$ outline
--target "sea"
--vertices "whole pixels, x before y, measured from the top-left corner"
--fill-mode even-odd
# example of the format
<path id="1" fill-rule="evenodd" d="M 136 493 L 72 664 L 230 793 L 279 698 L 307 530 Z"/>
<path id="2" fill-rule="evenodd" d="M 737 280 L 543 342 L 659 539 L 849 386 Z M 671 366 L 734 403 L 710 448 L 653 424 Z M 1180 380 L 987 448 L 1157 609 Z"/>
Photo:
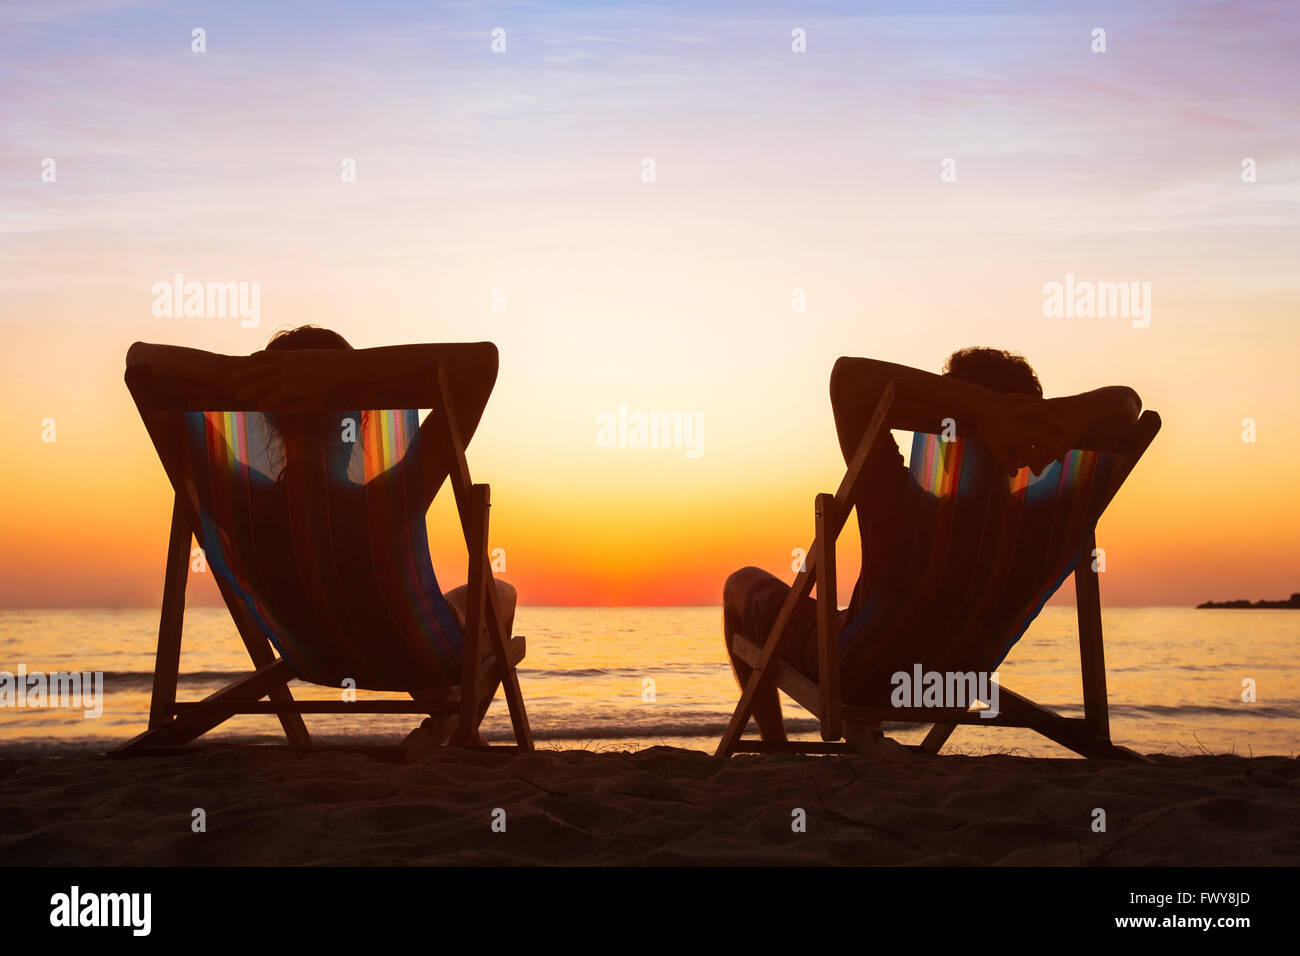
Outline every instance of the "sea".
<path id="1" fill-rule="evenodd" d="M 739 694 L 724 651 L 719 607 L 520 607 L 514 632 L 527 637 L 527 654 L 518 671 L 533 732 L 539 748 L 622 751 L 662 745 L 713 752 Z M 1103 611 L 1112 739 L 1144 753 L 1294 755 L 1300 750 L 1300 612 L 1289 610 L 1219 610 L 1170 607 L 1111 607 Z M 72 672 L 102 674 L 102 698 L 95 707 L 19 706 L 11 693 L 0 708 L 0 754 L 103 753 L 146 729 L 158 625 L 157 609 L 0 610 L 0 674 Z M 1069 606 L 1045 608 L 999 670 L 998 683 L 1068 716 L 1082 716 L 1075 610 Z M 194 607 L 186 610 L 178 698 L 201 699 L 251 669 L 246 652 L 224 607 Z M 959 727 L 944 750 L 951 753 L 1068 756 L 1068 751 L 1027 730 L 978 725 Z M 307 715 L 308 730 L 321 742 L 397 742 L 418 720 L 411 715 Z M 271 742 L 284 739 L 274 716 L 239 716 L 206 735 L 208 741 Z M 511 725 L 500 693 L 484 721 L 484 734 L 491 742 L 509 742 Z M 788 732 L 795 739 L 817 739 L 817 724 L 803 708 L 786 700 Z M 925 725 L 886 724 L 886 732 L 902 742 L 920 742 Z M 339 690 L 294 684 L 295 697 L 338 699 Z M 358 692 L 358 698 L 398 695 Z"/>

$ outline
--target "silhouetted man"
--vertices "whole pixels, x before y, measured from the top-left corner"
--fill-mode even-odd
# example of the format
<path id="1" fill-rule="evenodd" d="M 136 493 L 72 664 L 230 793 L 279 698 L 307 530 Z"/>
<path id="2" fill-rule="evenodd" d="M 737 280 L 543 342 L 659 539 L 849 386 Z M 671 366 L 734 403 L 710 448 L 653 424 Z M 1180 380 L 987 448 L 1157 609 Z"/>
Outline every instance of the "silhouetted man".
<path id="1" fill-rule="evenodd" d="M 952 353 L 942 375 L 872 359 L 841 357 L 831 373 L 830 394 L 840 445 L 846 464 L 855 452 L 887 384 L 894 383 L 895 396 L 891 411 L 872 449 L 855 506 L 862 545 L 861 573 L 848 610 L 839 612 L 838 630 L 856 617 L 865 596 L 894 572 L 900 545 L 925 496 L 907 494 L 916 483 L 888 429 L 935 432 L 943 418 L 953 419 L 964 435 L 976 437 L 1011 476 L 1027 465 L 1036 474 L 1068 452 L 1089 429 L 1103 422 L 1134 423 L 1141 412 L 1141 400 L 1132 388 L 1117 386 L 1061 398 L 1044 399 L 1036 373 L 1023 357 L 991 348 L 969 348 Z M 784 582 L 758 567 L 745 567 L 731 575 L 724 586 L 724 637 L 736 679 L 743 689 L 753 669 L 732 650 L 731 635 L 742 634 L 759 647 L 765 642 L 790 589 Z M 784 660 L 815 680 L 817 676 L 815 600 L 806 597 L 797 607 L 781 649 Z M 764 741 L 786 740 L 777 688 L 770 682 L 756 700 L 753 712 Z M 862 748 L 869 740 L 858 728 L 846 728 L 846 739 Z"/>

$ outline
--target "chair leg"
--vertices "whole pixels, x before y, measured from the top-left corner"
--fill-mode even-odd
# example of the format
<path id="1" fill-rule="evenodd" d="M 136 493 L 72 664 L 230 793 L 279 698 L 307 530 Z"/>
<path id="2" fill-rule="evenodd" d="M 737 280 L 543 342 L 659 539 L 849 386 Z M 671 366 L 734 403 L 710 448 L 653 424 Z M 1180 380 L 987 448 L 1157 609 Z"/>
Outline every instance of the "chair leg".
<path id="1" fill-rule="evenodd" d="M 1079 636 L 1080 657 L 1085 716 L 1098 737 L 1110 741 L 1108 706 L 1098 575 L 1092 568 L 1092 559 L 1096 544 L 1095 535 L 1090 535 L 1085 546 L 1086 553 L 1074 572 Z"/>
<path id="2" fill-rule="evenodd" d="M 495 582 L 491 572 L 488 553 L 490 493 L 489 485 L 480 483 L 470 486 L 467 521 L 464 528 L 470 561 L 467 589 L 468 593 L 467 625 L 463 649 L 462 690 L 462 714 L 455 742 L 467 743 L 472 732 L 490 705 L 491 698 L 481 704 L 472 689 L 478 687 L 482 656 L 490 650 L 507 703 L 517 747 L 524 752 L 534 751 L 534 745 L 515 666 L 509 661 L 504 623 L 497 603 Z M 481 639 L 486 631 L 489 648 L 482 647 Z"/>
<path id="3" fill-rule="evenodd" d="M 522 695 L 518 694 L 516 698 L 519 707 L 512 706 L 511 698 L 515 695 L 507 688 L 507 679 L 502 676 L 496 664 L 496 655 L 493 654 L 493 667 L 496 671 L 492 679 L 481 678 L 481 683 L 485 688 L 479 698 L 475 727 L 479 726 L 495 698 L 498 685 L 506 689 L 507 708 L 512 722 L 512 729 L 518 727 L 515 733 L 516 746 L 523 752 L 532 752 L 534 748 L 526 713 L 523 706 Z M 515 677 L 515 664 L 508 661 L 507 667 L 511 677 Z"/>
<path id="4" fill-rule="evenodd" d="M 920 746 L 921 751 L 932 754 L 938 754 L 941 749 L 956 729 L 957 724 L 936 723 L 927 734 Z"/>
<path id="5" fill-rule="evenodd" d="M 149 721 L 149 729 L 161 728 L 170 722 L 176 698 L 182 638 L 185 597 L 192 535 L 178 496 L 174 501 L 165 566 L 164 587 L 159 626 Z"/>
<path id="6" fill-rule="evenodd" d="M 512 725 L 512 731 L 520 752 L 534 752 L 535 746 L 521 689 L 519 685 L 516 666 L 510 662 L 502 624 L 493 589 L 488 602 L 489 636 L 492 642 L 494 656 Z"/>
<path id="7" fill-rule="evenodd" d="M 223 580 L 218 578 L 217 583 L 237 630 L 254 666 L 259 670 L 266 668 L 279 660 L 269 640 L 244 607 L 242 600 L 232 592 Z M 280 713 L 278 717 L 290 745 L 297 747 L 311 747 L 311 739 L 301 715 L 297 713 Z M 286 663 L 286 679 L 276 686 L 271 687 L 265 694 L 273 701 L 281 703 L 293 703 L 293 697 L 287 685 L 293 676 Z"/>
<path id="8" fill-rule="evenodd" d="M 535 748 L 522 694 L 518 682 L 515 668 L 512 664 L 509 668 L 509 678 L 502 681 L 516 742 L 521 752 L 533 752 Z"/>
<path id="9" fill-rule="evenodd" d="M 841 711 L 840 656 L 838 629 L 836 557 L 836 504 L 834 495 L 824 493 L 816 495 L 815 504 L 816 579 L 817 583 L 816 615 L 819 685 L 821 708 L 820 736 L 825 742 L 839 741 L 843 735 Z"/>
<path id="10" fill-rule="evenodd" d="M 516 667 L 510 660 L 507 645 L 510 635 L 505 629 L 505 623 L 497 602 L 495 584 L 487 557 L 487 542 L 485 536 L 484 547 L 485 576 L 487 582 L 485 600 L 488 635 L 511 720 L 513 734 L 520 752 L 533 752 L 535 747 L 523 697 L 518 680 Z"/>
<path id="11" fill-rule="evenodd" d="M 177 732 L 178 722 L 174 717 L 183 629 L 183 622 L 192 533 L 180 496 L 174 497 L 164 580 L 164 586 L 149 719 L 149 731 L 162 731 L 171 739 Z M 278 661 L 269 643 L 261 633 L 235 617 L 235 623 L 258 673 L 266 671 Z M 300 714 L 280 714 L 279 719 L 290 743 L 296 746 L 310 746 L 310 738 Z M 284 670 L 288 677 L 262 694 L 277 702 L 293 702 L 286 681 L 291 678 L 286 663 Z M 198 737 L 232 715 L 228 714 L 182 742 Z"/>
<path id="12" fill-rule="evenodd" d="M 1072 751 L 1087 758 L 1119 759 L 1145 761 L 1145 757 L 1127 748 L 1114 745 L 1107 736 L 1103 736 L 1084 721 L 1068 719 L 1002 686 L 1000 690 L 1000 708 L 1005 715 L 1014 711 L 1029 717 L 1027 724 L 1030 729 Z"/>
<path id="13" fill-rule="evenodd" d="M 484 484 L 474 484 L 470 488 L 467 525 L 463 528 L 468 554 L 466 623 L 462 637 L 461 703 L 458 725 L 452 741 L 457 745 L 468 745 L 477 724 L 479 673 L 483 651 L 481 640 L 485 626 L 486 590 L 489 584 L 487 573 L 489 487 Z"/>
<path id="14" fill-rule="evenodd" d="M 239 712 L 239 705 L 249 701 L 255 701 L 267 695 L 276 686 L 283 687 L 292 674 L 287 661 L 276 659 L 271 663 L 235 681 L 204 699 L 197 708 L 171 719 L 166 725 L 150 729 L 113 751 L 117 755 L 125 755 L 155 746 L 180 746 L 191 742 Z"/>
<path id="15" fill-rule="evenodd" d="M 283 660 L 277 657 L 268 640 L 258 632 L 256 637 L 251 637 L 248 630 L 243 627 L 238 627 L 251 659 L 259 672 Z M 295 747 L 311 747 L 311 739 L 300 713 L 283 713 L 278 715 L 281 724 L 289 744 Z M 288 670 L 288 665 L 285 661 L 286 678 L 270 688 L 266 693 L 270 700 L 283 703 L 293 703 L 293 697 L 287 685 L 293 675 Z"/>

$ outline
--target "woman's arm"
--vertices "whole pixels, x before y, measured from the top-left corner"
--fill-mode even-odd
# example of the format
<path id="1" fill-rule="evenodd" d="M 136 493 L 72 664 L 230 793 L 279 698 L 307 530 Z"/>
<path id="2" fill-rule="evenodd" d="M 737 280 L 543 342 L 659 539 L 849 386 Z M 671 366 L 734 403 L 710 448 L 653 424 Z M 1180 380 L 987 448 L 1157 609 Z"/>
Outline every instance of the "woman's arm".
<path id="1" fill-rule="evenodd" d="M 209 388 L 225 388 L 229 383 L 230 377 L 240 366 L 244 360 L 240 357 L 223 355 L 192 348 L 136 342 L 129 348 L 126 359 L 127 368 L 147 366 L 160 378 L 188 381 Z"/>
<path id="2" fill-rule="evenodd" d="M 136 342 L 127 352 L 126 367 L 146 365 L 160 378 L 178 380 L 213 390 L 229 391 L 239 400 L 256 402 L 268 410 L 290 412 L 319 408 L 332 394 L 388 389 L 429 394 L 429 406 L 434 405 L 432 379 L 434 366 L 441 364 L 462 438 L 467 444 L 477 427 L 495 383 L 499 362 L 496 346 L 490 342 L 407 345 L 354 350 L 263 350 L 248 356 L 231 356 L 185 347 Z"/>
<path id="3" fill-rule="evenodd" d="M 441 365 L 447 384 L 449 399 L 462 441 L 467 445 L 477 428 L 494 387 L 499 369 L 499 352 L 492 342 L 477 342 L 380 347 L 343 353 L 348 358 L 343 364 L 339 390 L 343 392 L 376 388 L 415 389 L 429 384 L 436 366 Z"/>
<path id="4" fill-rule="evenodd" d="M 433 383 L 434 368 L 441 365 L 447 382 L 450 401 L 463 440 L 467 443 L 478 425 L 496 380 L 499 362 L 496 346 L 489 342 L 392 346 L 354 350 L 265 350 L 252 354 L 230 380 L 236 397 L 282 413 L 320 408 L 330 396 L 389 389 L 427 395 L 430 408 L 436 404 Z"/>
<path id="5" fill-rule="evenodd" d="M 461 442 L 467 446 L 476 431 L 496 381 L 500 359 L 495 345 L 489 342 L 394 346 L 356 350 L 267 350 L 253 354 L 232 378 L 237 398 L 258 403 L 261 407 L 286 412 L 301 411 L 319 407 L 331 396 L 358 392 L 392 390 L 427 396 L 428 407 L 436 407 L 421 430 L 419 471 L 425 507 L 432 501 L 454 464 L 435 432 L 441 425 L 434 417 L 445 413 L 436 397 L 434 372 L 441 365 L 447 383 L 448 399 Z"/>

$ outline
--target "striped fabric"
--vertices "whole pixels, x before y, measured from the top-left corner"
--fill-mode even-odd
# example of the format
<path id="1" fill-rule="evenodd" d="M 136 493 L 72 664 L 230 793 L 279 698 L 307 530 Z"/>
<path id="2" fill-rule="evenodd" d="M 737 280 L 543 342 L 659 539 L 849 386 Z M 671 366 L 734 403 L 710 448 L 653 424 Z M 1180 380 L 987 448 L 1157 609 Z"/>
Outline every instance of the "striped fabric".
<path id="1" fill-rule="evenodd" d="M 1076 450 L 1035 477 L 1025 468 L 1010 478 L 980 443 L 961 439 L 945 442 L 936 435 L 916 433 L 898 526 L 908 531 L 899 539 L 889 575 L 852 598 L 848 623 L 840 634 L 843 696 L 850 703 L 876 706 L 889 699 L 892 675 L 920 664 L 925 671 L 991 671 L 996 669 L 1045 604 L 1085 555 L 1084 550 L 1108 498 L 1116 454 Z"/>
<path id="2" fill-rule="evenodd" d="M 461 632 L 432 571 L 419 483 L 418 414 L 412 410 L 296 414 L 289 423 L 257 412 L 171 412 L 171 427 L 184 430 L 186 454 L 180 464 L 181 488 L 200 516 L 197 537 L 228 601 L 238 602 L 302 680 L 338 687 L 351 678 L 360 689 L 407 690 L 454 684 L 459 680 Z"/>

